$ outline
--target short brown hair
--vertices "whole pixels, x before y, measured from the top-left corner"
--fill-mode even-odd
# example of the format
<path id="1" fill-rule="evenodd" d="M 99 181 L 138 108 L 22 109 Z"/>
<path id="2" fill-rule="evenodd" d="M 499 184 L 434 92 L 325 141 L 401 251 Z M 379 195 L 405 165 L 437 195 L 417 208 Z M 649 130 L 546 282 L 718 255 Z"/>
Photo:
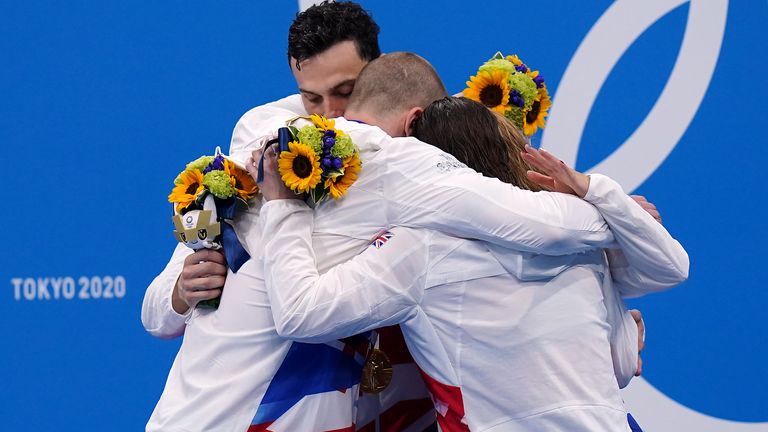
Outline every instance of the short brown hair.
<path id="1" fill-rule="evenodd" d="M 397 52 L 384 55 L 368 63 L 361 71 L 349 100 L 348 111 L 364 111 L 379 116 L 384 117 L 416 107 L 424 108 L 432 102 L 446 96 L 447 92 L 440 78 L 432 66 L 424 59 L 416 54 L 405 52 Z"/>

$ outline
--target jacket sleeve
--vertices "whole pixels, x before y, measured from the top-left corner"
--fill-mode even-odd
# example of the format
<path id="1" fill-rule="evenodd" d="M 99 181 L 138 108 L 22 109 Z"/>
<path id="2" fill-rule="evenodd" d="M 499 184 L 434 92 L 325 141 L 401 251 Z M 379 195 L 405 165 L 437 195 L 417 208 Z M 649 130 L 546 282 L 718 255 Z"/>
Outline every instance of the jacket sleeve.
<path id="1" fill-rule="evenodd" d="M 606 318 L 610 326 L 610 346 L 614 372 L 620 389 L 626 387 L 634 376 L 637 369 L 639 355 L 638 350 L 638 328 L 633 318 L 627 309 L 615 286 L 611 277 L 607 274 L 602 284 L 604 301 L 607 313 Z"/>
<path id="2" fill-rule="evenodd" d="M 674 287 L 687 279 L 689 268 L 689 258 L 684 248 L 670 235 L 666 229 L 623 192 L 619 184 L 606 176 L 592 173 L 590 180 L 590 187 L 584 199 L 595 205 L 607 222 L 616 239 L 619 249 L 611 249 L 607 251 L 611 272 L 616 288 L 623 297 L 636 297 L 649 293 L 660 291 Z"/>
<path id="3" fill-rule="evenodd" d="M 614 239 L 603 218 L 594 206 L 573 196 L 557 193 L 528 191 L 482 175 L 468 168 L 450 155 L 414 139 L 393 139 L 381 153 L 386 165 L 383 196 L 388 207 L 388 219 L 391 225 L 428 228 L 460 237 L 483 240 L 504 247 L 520 251 L 550 255 L 565 255 L 608 246 Z"/>
<path id="4" fill-rule="evenodd" d="M 147 289 L 143 301 L 141 315 L 142 323 L 146 331 L 157 337 L 167 339 L 178 337 L 184 333 L 186 319 L 189 313 L 179 314 L 172 308 L 171 297 L 177 281 L 182 271 L 185 258 L 194 251 L 179 242 L 166 268 L 151 282 Z"/>
<path id="5" fill-rule="evenodd" d="M 277 332 L 283 337 L 308 342 L 319 342 L 351 336 L 369 330 L 402 322 L 414 314 L 422 297 L 428 258 L 426 235 L 407 229 L 393 229 L 388 240 L 378 248 L 370 247 L 361 254 L 321 275 L 318 272 L 312 245 L 313 214 L 311 209 L 298 200 L 274 200 L 264 205 L 261 215 L 264 233 L 270 233 L 264 247 L 266 285 Z"/>

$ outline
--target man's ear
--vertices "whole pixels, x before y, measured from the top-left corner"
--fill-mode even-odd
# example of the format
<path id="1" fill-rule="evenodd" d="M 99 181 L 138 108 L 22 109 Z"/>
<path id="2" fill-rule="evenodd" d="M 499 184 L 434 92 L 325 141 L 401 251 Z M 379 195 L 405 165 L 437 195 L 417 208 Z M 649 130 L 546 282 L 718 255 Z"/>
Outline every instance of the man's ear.
<path id="1" fill-rule="evenodd" d="M 423 108 L 419 107 L 415 107 L 410 109 L 407 113 L 405 117 L 405 121 L 404 130 L 406 136 L 412 136 L 413 124 L 416 120 L 420 118 L 423 112 Z"/>

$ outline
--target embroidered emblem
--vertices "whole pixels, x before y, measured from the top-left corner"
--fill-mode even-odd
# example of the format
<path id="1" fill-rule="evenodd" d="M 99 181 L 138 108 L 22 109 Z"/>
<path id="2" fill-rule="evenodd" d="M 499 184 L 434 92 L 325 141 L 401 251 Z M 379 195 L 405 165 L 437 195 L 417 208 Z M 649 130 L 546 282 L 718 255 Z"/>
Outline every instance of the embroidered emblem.
<path id="1" fill-rule="evenodd" d="M 393 237 L 392 233 L 388 231 L 386 231 L 376 237 L 371 243 L 371 245 L 378 249 L 380 249 L 387 241 Z"/>
<path id="2" fill-rule="evenodd" d="M 436 166 L 440 172 L 445 173 L 452 171 L 459 168 L 466 168 L 467 166 L 463 163 L 457 160 L 454 156 L 447 153 L 442 154 L 443 161 L 438 162 Z"/>

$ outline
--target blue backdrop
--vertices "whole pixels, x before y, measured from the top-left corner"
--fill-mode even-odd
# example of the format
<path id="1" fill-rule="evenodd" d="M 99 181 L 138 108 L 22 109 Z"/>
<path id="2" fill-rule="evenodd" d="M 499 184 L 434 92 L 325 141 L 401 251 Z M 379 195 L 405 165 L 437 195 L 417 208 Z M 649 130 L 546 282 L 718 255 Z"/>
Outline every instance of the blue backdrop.
<path id="1" fill-rule="evenodd" d="M 236 120 L 250 108 L 296 91 L 285 57 L 287 29 L 297 10 L 296 1 L 162 1 L 43 2 L 31 0 L 0 5 L 0 134 L 6 243 L 1 256 L 0 326 L 6 334 L 0 361 L 1 430 L 142 430 L 162 390 L 179 341 L 157 340 L 142 331 L 140 312 L 144 289 L 163 267 L 175 245 L 167 200 L 173 178 L 186 162 L 219 146 L 226 149 Z M 753 430 L 768 430 L 768 394 L 767 341 L 765 328 L 766 278 L 762 272 L 768 134 L 766 130 L 766 1 L 711 1 L 727 5 L 727 19 L 716 66 L 690 124 L 658 168 L 649 172 L 636 190 L 657 204 L 670 231 L 685 245 L 691 257 L 690 280 L 675 290 L 630 302 L 642 310 L 650 329 L 645 353 L 645 381 L 676 402 L 711 417 L 750 423 Z M 381 26 L 381 49 L 416 51 L 433 63 L 451 92 L 461 91 L 468 76 L 495 51 L 515 52 L 545 75 L 554 100 L 553 123 L 569 113 L 557 113 L 559 85 L 583 40 L 607 10 L 628 1 L 463 2 L 370 1 L 362 1 Z M 586 171 L 603 161 L 636 131 L 658 100 L 677 61 L 694 6 L 705 4 L 681 1 L 652 24 L 627 49 L 601 87 L 578 142 L 577 167 Z M 573 74 L 593 74 L 589 67 Z"/>

